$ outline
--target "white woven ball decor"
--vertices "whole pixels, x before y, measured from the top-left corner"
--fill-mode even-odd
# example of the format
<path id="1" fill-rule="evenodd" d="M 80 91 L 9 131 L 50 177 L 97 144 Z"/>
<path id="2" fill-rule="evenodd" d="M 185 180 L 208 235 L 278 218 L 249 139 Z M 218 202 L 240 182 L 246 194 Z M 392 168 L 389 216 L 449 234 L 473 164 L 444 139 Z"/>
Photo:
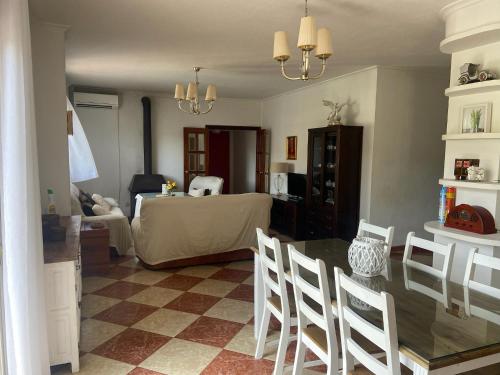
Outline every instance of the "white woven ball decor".
<path id="1" fill-rule="evenodd" d="M 367 237 L 356 237 L 349 248 L 348 253 L 348 261 L 354 273 L 364 277 L 371 277 L 379 275 L 383 270 L 386 264 L 386 258 L 384 254 L 384 241 Z"/>

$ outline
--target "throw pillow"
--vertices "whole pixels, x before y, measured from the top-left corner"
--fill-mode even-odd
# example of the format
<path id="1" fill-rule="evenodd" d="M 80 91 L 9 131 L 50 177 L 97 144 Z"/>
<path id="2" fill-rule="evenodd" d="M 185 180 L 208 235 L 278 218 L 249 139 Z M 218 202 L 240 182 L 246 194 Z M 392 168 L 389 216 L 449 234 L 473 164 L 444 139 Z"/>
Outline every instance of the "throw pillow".
<path id="1" fill-rule="evenodd" d="M 119 207 L 119 205 L 117 201 L 113 198 L 109 197 L 106 197 L 103 199 L 111 205 L 111 207 Z"/>
<path id="2" fill-rule="evenodd" d="M 104 207 L 98 204 L 96 204 L 92 206 L 92 209 L 93 213 L 97 216 L 101 216 L 105 215 L 110 214 L 110 211 Z"/>
<path id="3" fill-rule="evenodd" d="M 89 203 L 92 205 L 96 204 L 96 203 L 92 198 L 90 194 L 85 192 L 82 190 L 80 190 L 80 194 L 79 198 L 81 203 L 83 204 L 85 203 Z"/>
<path id="4" fill-rule="evenodd" d="M 101 195 L 97 194 L 93 194 L 92 197 L 96 204 L 104 208 L 109 212 L 110 211 L 112 207 L 111 204 L 106 201 Z"/>
<path id="5" fill-rule="evenodd" d="M 96 216 L 93 211 L 92 208 L 93 205 L 89 203 L 83 203 L 81 207 L 82 210 L 84 215 L 87 216 Z"/>

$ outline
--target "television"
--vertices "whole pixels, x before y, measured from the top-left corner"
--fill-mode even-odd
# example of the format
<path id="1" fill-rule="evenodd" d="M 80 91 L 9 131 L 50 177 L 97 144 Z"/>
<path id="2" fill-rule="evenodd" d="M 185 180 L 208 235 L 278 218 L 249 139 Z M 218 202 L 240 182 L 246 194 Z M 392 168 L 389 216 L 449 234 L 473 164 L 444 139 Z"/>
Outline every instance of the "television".
<path id="1" fill-rule="evenodd" d="M 306 194 L 306 190 L 307 176 L 303 174 L 293 173 L 288 173 L 287 178 L 288 183 L 287 184 L 287 191 L 288 195 L 294 196 L 302 198 L 305 198 Z"/>

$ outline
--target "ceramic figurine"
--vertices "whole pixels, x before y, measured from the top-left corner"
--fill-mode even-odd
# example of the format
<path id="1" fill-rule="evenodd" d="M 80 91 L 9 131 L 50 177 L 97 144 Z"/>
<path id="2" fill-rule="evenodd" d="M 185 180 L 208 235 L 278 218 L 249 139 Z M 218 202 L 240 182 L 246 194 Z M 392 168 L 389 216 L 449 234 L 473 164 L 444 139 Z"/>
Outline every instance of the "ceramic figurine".
<path id="1" fill-rule="evenodd" d="M 467 180 L 472 181 L 484 181 L 485 179 L 485 169 L 480 167 L 475 166 L 471 166 L 467 168 Z"/>
<path id="2" fill-rule="evenodd" d="M 462 85 L 480 81 L 485 81 L 487 80 L 496 79 L 496 74 L 491 72 L 487 70 L 479 70 L 479 64 L 465 63 L 460 68 L 460 75 L 458 81 L 459 85 Z"/>
<path id="3" fill-rule="evenodd" d="M 327 119 L 328 123 L 329 126 L 336 125 L 342 125 L 341 120 L 340 112 L 342 109 L 346 104 L 346 103 L 341 104 L 332 102 L 327 100 L 323 100 L 323 105 L 325 106 L 329 106 L 332 110 Z"/>

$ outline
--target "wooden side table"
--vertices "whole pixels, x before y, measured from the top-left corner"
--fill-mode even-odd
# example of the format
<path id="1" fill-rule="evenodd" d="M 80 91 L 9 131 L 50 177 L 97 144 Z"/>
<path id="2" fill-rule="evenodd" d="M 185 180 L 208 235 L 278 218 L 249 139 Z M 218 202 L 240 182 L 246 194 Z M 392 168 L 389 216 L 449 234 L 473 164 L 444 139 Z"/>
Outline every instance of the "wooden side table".
<path id="1" fill-rule="evenodd" d="M 91 228 L 94 223 L 82 222 L 80 235 L 82 267 L 82 273 L 85 275 L 106 271 L 109 266 L 110 262 L 109 237 L 109 229 L 106 223 L 102 222 L 103 226 L 98 228 Z"/>

